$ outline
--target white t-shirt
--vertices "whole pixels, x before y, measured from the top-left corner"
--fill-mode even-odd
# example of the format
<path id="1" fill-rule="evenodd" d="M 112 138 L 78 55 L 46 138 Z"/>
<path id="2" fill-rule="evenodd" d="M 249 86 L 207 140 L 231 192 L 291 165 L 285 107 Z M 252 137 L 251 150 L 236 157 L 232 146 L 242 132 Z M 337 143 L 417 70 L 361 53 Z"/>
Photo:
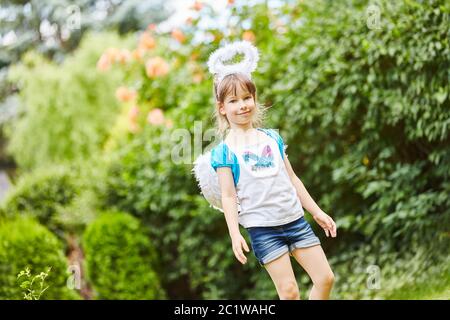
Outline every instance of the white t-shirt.
<path id="1" fill-rule="evenodd" d="M 273 129 L 256 128 L 268 135 L 263 139 L 258 139 L 257 144 L 243 144 L 239 146 L 230 146 L 223 141 L 211 150 L 211 165 L 217 171 L 217 167 L 231 167 L 240 209 L 238 215 L 239 224 L 245 228 L 261 226 L 277 226 L 289 223 L 303 216 L 304 212 L 295 188 L 291 181 L 284 163 L 284 144 L 280 135 Z"/>

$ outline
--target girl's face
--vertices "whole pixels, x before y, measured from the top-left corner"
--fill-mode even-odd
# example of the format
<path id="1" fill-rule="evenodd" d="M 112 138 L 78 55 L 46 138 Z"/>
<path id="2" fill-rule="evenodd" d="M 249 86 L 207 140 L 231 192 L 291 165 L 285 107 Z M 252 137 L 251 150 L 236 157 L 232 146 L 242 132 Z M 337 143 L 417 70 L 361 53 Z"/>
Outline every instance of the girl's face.
<path id="1" fill-rule="evenodd" d="M 240 127 L 242 126 L 247 127 L 251 125 L 256 106 L 252 94 L 239 86 L 237 86 L 236 91 L 236 97 L 232 91 L 225 99 L 224 102 L 220 104 L 219 111 L 222 115 L 226 116 L 229 122 L 231 127 L 235 126 Z"/>

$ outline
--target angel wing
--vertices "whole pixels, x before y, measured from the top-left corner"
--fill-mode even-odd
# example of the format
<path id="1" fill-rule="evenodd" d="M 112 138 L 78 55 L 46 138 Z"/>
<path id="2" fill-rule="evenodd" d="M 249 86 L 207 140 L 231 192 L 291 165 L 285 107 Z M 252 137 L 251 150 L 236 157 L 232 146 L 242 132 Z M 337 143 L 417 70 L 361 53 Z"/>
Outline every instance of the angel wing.
<path id="1" fill-rule="evenodd" d="M 211 151 L 208 151 L 197 158 L 194 162 L 194 166 L 192 170 L 195 176 L 202 194 L 208 202 L 210 206 L 224 213 L 222 206 L 221 199 L 221 191 L 217 173 L 211 165 Z M 240 212 L 240 204 L 237 198 L 238 212 Z"/>

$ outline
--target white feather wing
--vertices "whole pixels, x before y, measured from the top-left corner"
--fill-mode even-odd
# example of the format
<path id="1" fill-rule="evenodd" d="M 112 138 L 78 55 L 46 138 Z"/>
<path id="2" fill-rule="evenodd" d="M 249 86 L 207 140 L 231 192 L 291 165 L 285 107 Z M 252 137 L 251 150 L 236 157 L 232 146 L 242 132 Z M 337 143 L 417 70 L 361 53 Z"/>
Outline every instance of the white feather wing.
<path id="1" fill-rule="evenodd" d="M 194 162 L 194 166 L 192 170 L 195 176 L 202 194 L 208 202 L 213 208 L 223 212 L 221 200 L 221 191 L 217 173 L 211 165 L 211 151 L 209 151 L 204 154 L 200 155 Z M 238 202 L 238 211 L 240 211 L 240 206 Z"/>

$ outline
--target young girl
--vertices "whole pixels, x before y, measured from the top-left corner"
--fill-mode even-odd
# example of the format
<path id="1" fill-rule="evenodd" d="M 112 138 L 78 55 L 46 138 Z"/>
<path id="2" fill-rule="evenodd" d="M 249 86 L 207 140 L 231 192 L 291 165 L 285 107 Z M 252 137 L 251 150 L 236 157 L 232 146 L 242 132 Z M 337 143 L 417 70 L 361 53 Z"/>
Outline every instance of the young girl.
<path id="1" fill-rule="evenodd" d="M 221 202 L 236 258 L 243 264 L 248 262 L 243 250 L 249 252 L 249 248 L 239 229 L 239 223 L 248 231 L 253 251 L 260 265 L 266 269 L 274 283 L 280 299 L 300 299 L 299 290 L 292 267 L 290 255 L 296 260 L 312 279 L 313 286 L 308 299 L 328 299 L 334 282 L 334 276 L 317 237 L 304 217 L 303 206 L 313 217 L 316 222 L 324 229 L 326 236 L 336 237 L 336 226 L 331 217 L 321 210 L 311 197 L 302 182 L 295 174 L 286 154 L 283 140 L 276 130 L 261 128 L 262 114 L 263 110 L 256 102 L 256 88 L 251 79 L 251 73 L 256 67 L 258 53 L 255 47 L 248 42 L 241 40 L 216 51 L 210 58 L 209 63 L 210 71 L 215 75 L 214 86 L 214 93 L 216 101 L 216 117 L 218 128 L 225 138 L 211 151 L 211 165 L 217 173 L 221 192 Z M 234 53 L 243 53 L 245 57 L 242 63 L 229 66 L 223 64 L 225 59 L 230 59 Z"/>

